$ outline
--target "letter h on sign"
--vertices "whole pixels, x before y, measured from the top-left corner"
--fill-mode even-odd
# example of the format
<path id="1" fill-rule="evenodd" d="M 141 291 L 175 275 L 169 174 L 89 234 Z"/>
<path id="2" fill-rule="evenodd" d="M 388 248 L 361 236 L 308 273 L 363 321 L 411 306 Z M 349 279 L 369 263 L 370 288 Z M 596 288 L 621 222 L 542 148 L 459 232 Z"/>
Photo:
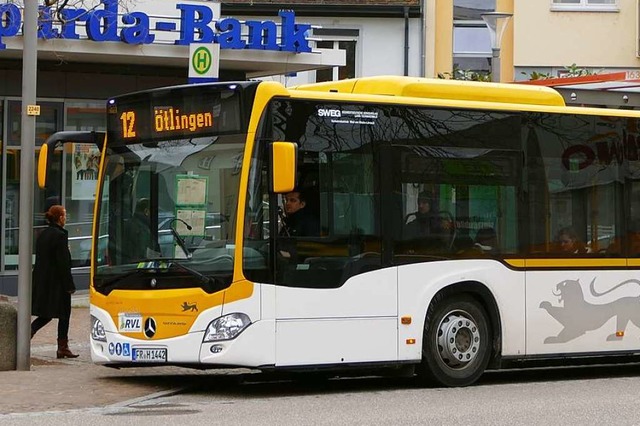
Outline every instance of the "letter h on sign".
<path id="1" fill-rule="evenodd" d="M 220 44 L 190 44 L 190 50 L 189 73 L 189 83 L 201 83 L 218 81 L 219 71 Z"/>

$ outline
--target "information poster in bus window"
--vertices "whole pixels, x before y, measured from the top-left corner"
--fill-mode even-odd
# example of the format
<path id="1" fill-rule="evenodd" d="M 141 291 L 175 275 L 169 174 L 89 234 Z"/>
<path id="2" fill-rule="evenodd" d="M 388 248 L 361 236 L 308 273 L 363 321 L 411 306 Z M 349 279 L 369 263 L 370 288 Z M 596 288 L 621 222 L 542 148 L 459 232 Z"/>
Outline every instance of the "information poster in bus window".
<path id="1" fill-rule="evenodd" d="M 195 175 L 177 175 L 176 180 L 177 191 L 176 198 L 176 204 L 182 206 L 186 205 L 193 206 L 205 206 L 207 201 L 207 197 L 208 177 Z"/>
<path id="2" fill-rule="evenodd" d="M 75 143 L 72 148 L 71 163 L 71 196 L 72 200 L 89 200 L 93 201 L 95 197 L 100 157 L 100 151 L 92 144 L 83 144 Z"/>
<path id="3" fill-rule="evenodd" d="M 176 232 L 181 236 L 194 236 L 205 237 L 205 225 L 206 209 L 198 209 L 178 208 L 176 211 L 176 216 L 179 220 L 175 222 L 176 226 Z M 190 230 L 187 226 L 187 224 L 191 226 Z"/>

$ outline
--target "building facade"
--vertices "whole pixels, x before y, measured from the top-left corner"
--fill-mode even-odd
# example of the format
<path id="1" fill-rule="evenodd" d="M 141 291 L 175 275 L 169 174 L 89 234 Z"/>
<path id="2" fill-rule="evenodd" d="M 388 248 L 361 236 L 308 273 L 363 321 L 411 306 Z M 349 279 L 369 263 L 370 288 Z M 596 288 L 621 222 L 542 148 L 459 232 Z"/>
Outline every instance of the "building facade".
<path id="1" fill-rule="evenodd" d="M 566 68 L 572 66 L 595 73 L 604 73 L 625 71 L 636 78 L 640 74 L 638 0 L 553 0 L 545 2 L 535 2 L 524 0 L 514 0 L 514 62 L 515 80 L 528 80 L 533 72 L 554 77 L 561 77 L 569 72 Z"/>
<path id="2" fill-rule="evenodd" d="M 344 66 L 304 72 L 287 72 L 271 77 L 287 85 L 295 85 L 316 82 L 377 75 L 397 75 L 420 76 L 424 75 L 424 23 L 421 0 L 345 0 L 341 1 L 289 0 L 276 2 L 268 1 L 235 0 L 223 3 L 222 12 L 248 20 L 272 15 L 282 8 L 295 10 L 296 16 L 301 20 L 313 26 L 313 36 L 316 47 L 331 50 L 344 50 L 346 57 Z"/>
<path id="3" fill-rule="evenodd" d="M 457 71 L 466 71 L 476 73 L 490 73 L 492 51 L 489 31 L 481 15 L 488 12 L 497 12 L 514 13 L 514 0 L 425 0 L 425 34 L 426 38 L 425 77 L 435 77 L 439 76 L 450 77 Z M 513 31 L 514 26 L 510 24 L 506 28 L 502 38 L 500 72 L 500 81 L 513 81 Z"/>
<path id="4" fill-rule="evenodd" d="M 38 48 L 37 100 L 42 110 L 36 121 L 36 152 L 27 154 L 37 157 L 39 148 L 49 135 L 60 130 L 105 130 L 105 100 L 114 95 L 155 87 L 187 83 L 190 45 L 196 43 L 219 43 L 221 47 L 219 61 L 219 79 L 224 80 L 269 79 L 294 84 L 376 74 L 421 75 L 423 62 L 423 21 L 419 1 L 389 1 L 279 2 L 238 1 L 225 2 L 194 0 L 86 0 L 60 12 L 66 23 L 60 23 L 56 6 L 41 9 Z M 0 294 L 17 295 L 18 240 L 20 173 L 22 43 L 21 7 L 16 1 L 0 4 L 0 110 L 0 190 L 3 202 L 0 206 Z M 51 204 L 60 203 L 67 207 L 70 242 L 77 287 L 86 289 L 91 242 L 90 235 L 98 154 L 91 146 L 76 144 L 56 153 L 50 181 L 52 185 L 45 191 L 34 189 L 34 239 L 44 224 L 43 213 Z M 274 34 L 251 38 L 250 30 L 272 22 L 278 30 Z"/>
<path id="5" fill-rule="evenodd" d="M 640 108 L 640 88 L 637 81 L 640 77 L 640 23 L 639 19 L 640 5 L 636 0 L 554 0 L 542 3 L 514 0 L 514 72 L 516 81 L 521 81 L 541 79 L 538 83 L 554 87 L 562 94 L 567 104 L 616 108 Z"/>
<path id="6" fill-rule="evenodd" d="M 491 54 L 488 30 L 481 18 L 482 13 L 497 11 L 514 15 L 502 38 L 501 57 L 501 78 L 502 82 L 521 81 L 539 77 L 552 78 L 564 77 L 579 70 L 584 74 L 604 74 L 625 72 L 628 79 L 637 79 L 640 75 L 640 6 L 637 0 L 558 0 L 540 1 L 518 0 L 426 0 L 426 75 L 434 77 L 440 74 L 450 74 L 455 69 L 478 71 L 489 71 Z"/>

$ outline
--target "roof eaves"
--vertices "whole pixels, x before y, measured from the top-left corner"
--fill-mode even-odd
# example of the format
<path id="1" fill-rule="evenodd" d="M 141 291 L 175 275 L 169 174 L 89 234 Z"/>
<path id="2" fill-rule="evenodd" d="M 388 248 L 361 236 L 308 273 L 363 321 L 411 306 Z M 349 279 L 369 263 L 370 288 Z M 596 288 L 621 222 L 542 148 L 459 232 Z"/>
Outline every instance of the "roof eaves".
<path id="1" fill-rule="evenodd" d="M 522 81 L 515 82 L 521 84 L 545 86 L 549 87 L 564 86 L 572 84 L 583 84 L 625 80 L 626 76 L 626 72 L 614 72 L 616 73 L 596 74 L 586 76 L 572 77 L 562 77 L 546 79 Z"/>

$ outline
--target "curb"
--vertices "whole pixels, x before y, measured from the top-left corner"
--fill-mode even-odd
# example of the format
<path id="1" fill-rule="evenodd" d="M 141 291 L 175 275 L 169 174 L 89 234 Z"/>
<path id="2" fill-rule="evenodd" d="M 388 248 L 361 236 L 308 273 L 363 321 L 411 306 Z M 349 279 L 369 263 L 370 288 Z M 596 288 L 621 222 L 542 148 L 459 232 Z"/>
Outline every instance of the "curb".
<path id="1" fill-rule="evenodd" d="M 72 295 L 71 306 L 73 308 L 89 308 L 89 295 L 88 290 L 80 290 Z M 0 294 L 0 302 L 8 302 L 14 304 L 16 307 L 18 304 L 18 296 L 9 296 Z"/>
<path id="2" fill-rule="evenodd" d="M 74 308 L 88 308 L 89 306 L 89 298 L 88 291 L 84 291 L 82 292 L 77 292 L 81 294 L 77 294 L 72 295 L 71 307 Z"/>

